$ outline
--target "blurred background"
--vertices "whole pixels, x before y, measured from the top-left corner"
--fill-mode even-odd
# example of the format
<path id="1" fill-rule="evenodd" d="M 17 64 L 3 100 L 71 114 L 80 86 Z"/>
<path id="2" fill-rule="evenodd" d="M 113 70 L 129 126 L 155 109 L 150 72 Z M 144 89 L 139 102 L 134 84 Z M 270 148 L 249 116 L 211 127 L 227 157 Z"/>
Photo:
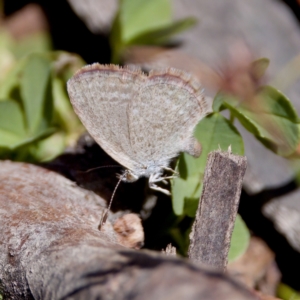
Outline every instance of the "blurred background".
<path id="1" fill-rule="evenodd" d="M 201 192 L 199 181 L 203 173 L 208 152 L 220 147 L 225 150 L 231 145 L 234 153 L 247 155 L 248 163 L 230 258 L 229 272 L 249 286 L 284 299 L 300 299 L 300 188 L 299 138 L 300 86 L 300 1 L 258 0 L 229 0 L 225 1 L 195 0 L 119 0 L 6 1 L 2 0 L 0 4 L 0 159 L 8 159 L 38 163 L 63 174 L 71 179 L 109 199 L 116 182 L 114 169 L 94 174 L 83 174 L 78 171 L 113 163 L 85 132 L 73 111 L 66 92 L 66 81 L 83 65 L 95 62 L 103 63 L 138 64 L 146 72 L 153 68 L 174 67 L 188 71 L 200 80 L 208 96 L 214 98 L 222 92 L 221 104 L 215 106 L 213 115 L 201 122 L 196 134 L 203 146 L 204 154 L 197 164 L 200 173 L 189 172 L 189 167 L 195 163 L 185 156 L 180 156 L 179 171 L 184 161 L 190 177 L 176 179 L 172 186 L 172 200 L 162 195 L 145 193 L 145 180 L 129 186 L 121 186 L 114 205 L 137 212 L 142 216 L 146 235 L 146 248 L 161 250 L 171 241 L 181 255 L 185 255 L 188 244 L 188 236 Z M 267 84 L 273 88 L 263 90 L 263 97 L 260 89 Z"/>

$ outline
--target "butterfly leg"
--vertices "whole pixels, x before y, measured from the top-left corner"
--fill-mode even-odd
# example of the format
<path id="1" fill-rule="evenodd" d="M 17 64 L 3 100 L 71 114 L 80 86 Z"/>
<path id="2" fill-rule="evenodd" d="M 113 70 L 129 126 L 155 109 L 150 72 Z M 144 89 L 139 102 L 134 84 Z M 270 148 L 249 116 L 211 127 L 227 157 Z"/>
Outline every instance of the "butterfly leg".
<path id="1" fill-rule="evenodd" d="M 163 177 L 162 176 L 161 178 L 159 174 L 153 174 L 151 175 L 150 176 L 149 182 L 154 182 L 152 183 L 158 182 L 162 182 L 160 181 L 164 182 L 167 179 L 173 179 L 178 177 L 175 175 Z"/>
<path id="2" fill-rule="evenodd" d="M 160 181 L 164 183 L 164 184 L 168 184 L 168 181 L 165 179 L 171 179 L 178 178 L 178 176 L 168 176 L 170 177 L 166 177 L 160 178 L 162 179 L 158 181 Z"/>
<path id="3" fill-rule="evenodd" d="M 159 191 L 169 196 L 171 195 L 170 191 L 169 191 L 166 189 L 164 189 L 158 186 L 152 182 L 152 184 L 149 180 L 149 187 L 154 190 Z"/>
<path id="4" fill-rule="evenodd" d="M 154 183 L 163 181 L 162 182 L 166 183 L 166 179 L 170 179 L 178 177 L 176 176 L 160 177 L 160 174 L 156 174 L 158 173 L 154 174 L 151 174 L 149 180 L 149 186 L 151 189 L 159 191 L 166 194 L 167 195 L 171 195 L 171 193 L 167 190 L 160 187 Z"/>
<path id="5" fill-rule="evenodd" d="M 163 166 L 161 166 L 162 169 L 166 171 L 169 171 L 174 174 L 179 175 L 179 173 L 171 168 Z"/>
<path id="6" fill-rule="evenodd" d="M 163 183 L 167 183 L 166 179 L 174 179 L 179 177 L 176 175 L 171 175 L 173 176 L 162 177 L 157 181 L 154 182 L 162 181 Z"/>

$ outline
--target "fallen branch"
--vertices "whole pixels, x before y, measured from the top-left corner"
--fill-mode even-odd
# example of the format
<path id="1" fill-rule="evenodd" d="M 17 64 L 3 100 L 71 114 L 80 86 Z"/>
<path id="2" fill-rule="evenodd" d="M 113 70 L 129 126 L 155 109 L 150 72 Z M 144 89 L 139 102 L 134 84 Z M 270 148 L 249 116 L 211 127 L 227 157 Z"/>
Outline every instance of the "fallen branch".
<path id="1" fill-rule="evenodd" d="M 123 225 L 114 220 L 111 214 L 101 233 L 97 228 L 99 216 L 103 210 L 101 198 L 89 191 L 77 187 L 74 183 L 55 173 L 32 165 L 0 161 L 0 220 L 1 224 L 0 241 L 0 287 L 5 299 L 152 299 L 218 299 L 229 300 L 258 299 L 251 292 L 228 277 L 220 273 L 195 266 L 184 260 L 149 251 L 137 251 L 119 245 L 128 233 L 127 242 L 133 247 L 137 246 L 142 236 L 138 233 L 140 229 L 137 223 L 132 230 L 119 230 Z"/>

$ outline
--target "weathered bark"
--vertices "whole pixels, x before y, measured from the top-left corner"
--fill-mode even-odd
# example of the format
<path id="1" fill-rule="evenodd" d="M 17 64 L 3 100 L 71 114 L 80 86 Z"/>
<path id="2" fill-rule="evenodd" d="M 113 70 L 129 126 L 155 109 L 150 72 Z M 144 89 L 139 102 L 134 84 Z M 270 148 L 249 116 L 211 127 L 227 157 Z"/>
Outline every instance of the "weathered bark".
<path id="1" fill-rule="evenodd" d="M 228 152 L 215 151 L 209 154 L 205 171 L 203 186 L 203 190 L 190 237 L 189 257 L 194 261 L 198 261 L 202 263 L 216 268 L 221 270 L 225 270 L 227 264 L 227 260 L 231 237 L 237 212 L 242 186 L 243 177 L 245 173 L 247 164 L 246 157 L 234 155 Z"/>
<path id="2" fill-rule="evenodd" d="M 80 188 L 70 181 L 53 172 L 29 164 L 6 162 L 0 162 L 0 276 L 1 290 L 7 299 L 157 299 L 258 299 L 254 295 L 228 277 L 217 272 L 197 267 L 182 259 L 169 257 L 155 252 L 131 250 L 116 243 L 122 240 L 119 236 L 120 229 L 114 231 L 110 215 L 102 233 L 97 230 L 99 216 L 103 210 L 101 198 L 93 193 Z M 141 237 L 135 238 L 135 245 Z M 118 229 L 123 225 L 118 224 Z"/>

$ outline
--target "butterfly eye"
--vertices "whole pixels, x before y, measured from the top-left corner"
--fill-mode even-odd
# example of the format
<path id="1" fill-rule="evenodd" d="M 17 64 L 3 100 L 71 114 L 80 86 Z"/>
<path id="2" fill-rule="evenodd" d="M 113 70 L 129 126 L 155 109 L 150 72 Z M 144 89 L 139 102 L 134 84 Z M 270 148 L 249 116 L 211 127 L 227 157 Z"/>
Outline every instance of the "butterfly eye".
<path id="1" fill-rule="evenodd" d="M 126 171 L 128 172 L 124 173 L 124 181 L 129 182 L 134 182 L 138 180 L 138 176 L 137 176 L 131 172 L 130 171 Z"/>

